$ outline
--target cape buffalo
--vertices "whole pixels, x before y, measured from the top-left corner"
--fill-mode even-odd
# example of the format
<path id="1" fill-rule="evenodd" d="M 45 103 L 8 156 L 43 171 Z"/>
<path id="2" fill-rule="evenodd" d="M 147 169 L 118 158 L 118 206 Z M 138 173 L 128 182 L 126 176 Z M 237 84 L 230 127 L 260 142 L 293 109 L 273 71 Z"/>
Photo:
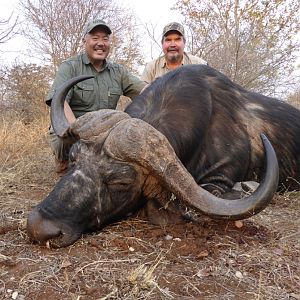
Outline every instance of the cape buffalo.
<path id="1" fill-rule="evenodd" d="M 279 177 L 279 182 L 290 186 L 299 179 L 300 157 L 300 111 L 284 102 L 245 90 L 211 67 L 202 65 L 191 65 L 177 69 L 156 80 L 122 112 L 113 110 L 103 110 L 85 114 L 70 125 L 64 116 L 63 103 L 67 93 L 74 84 L 91 77 L 83 76 L 71 80 L 62 86 L 52 100 L 51 115 L 54 130 L 62 138 L 69 139 L 75 142 L 71 149 L 69 160 L 69 171 L 56 185 L 50 194 L 28 214 L 27 233 L 31 240 L 43 243 L 50 241 L 52 245 L 58 247 L 70 245 L 79 238 L 82 233 L 96 230 L 145 206 L 149 219 L 154 223 L 162 224 L 190 216 L 190 211 L 203 213 L 214 218 L 241 219 L 249 217 L 259 212 L 267 206 L 276 191 Z M 262 182 L 252 195 L 240 199 L 226 200 L 223 195 L 230 192 L 235 182 L 255 179 Z M 271 142 L 273 145 L 279 161 L 279 175 L 277 160 Z M 263 144 L 260 139 L 261 132 L 265 134 L 269 139 L 262 135 Z M 264 159 L 266 162 L 266 171 L 264 172 Z M 296 181 L 286 181 L 291 177 Z"/>

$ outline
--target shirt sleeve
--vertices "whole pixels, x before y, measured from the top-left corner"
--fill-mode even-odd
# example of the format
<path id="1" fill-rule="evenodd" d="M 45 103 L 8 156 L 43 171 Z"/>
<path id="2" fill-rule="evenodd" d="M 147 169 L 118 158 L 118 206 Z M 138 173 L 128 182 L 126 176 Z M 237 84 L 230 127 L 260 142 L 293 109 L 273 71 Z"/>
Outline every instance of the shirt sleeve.
<path id="1" fill-rule="evenodd" d="M 65 82 L 73 77 L 72 67 L 69 63 L 65 61 L 60 65 L 55 76 L 53 83 L 45 99 L 46 104 L 50 107 L 52 99 L 57 89 Z M 69 92 L 66 97 L 66 101 L 68 101 L 69 102 L 72 96 L 73 91 L 73 87 Z"/>
<path id="2" fill-rule="evenodd" d="M 145 82 L 144 82 L 137 77 L 132 74 L 125 68 L 123 68 L 122 81 L 122 83 L 123 95 L 128 97 L 132 99 L 133 101 L 133 98 L 140 94 L 140 93 L 146 85 Z"/>

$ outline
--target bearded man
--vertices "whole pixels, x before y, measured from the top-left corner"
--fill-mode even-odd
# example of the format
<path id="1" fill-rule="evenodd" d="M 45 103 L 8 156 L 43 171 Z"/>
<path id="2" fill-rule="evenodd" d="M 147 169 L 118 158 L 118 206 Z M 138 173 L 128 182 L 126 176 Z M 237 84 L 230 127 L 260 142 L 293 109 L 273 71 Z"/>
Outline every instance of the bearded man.
<path id="1" fill-rule="evenodd" d="M 159 57 L 151 62 L 147 63 L 142 75 L 142 80 L 149 84 L 157 78 L 165 74 L 171 70 L 175 69 L 181 66 L 191 64 L 203 64 L 207 65 L 207 62 L 201 58 L 192 55 L 185 52 L 184 49 L 186 44 L 186 40 L 184 28 L 182 25 L 176 22 L 173 22 L 166 25 L 163 30 L 162 39 L 162 50 L 164 55 Z"/>

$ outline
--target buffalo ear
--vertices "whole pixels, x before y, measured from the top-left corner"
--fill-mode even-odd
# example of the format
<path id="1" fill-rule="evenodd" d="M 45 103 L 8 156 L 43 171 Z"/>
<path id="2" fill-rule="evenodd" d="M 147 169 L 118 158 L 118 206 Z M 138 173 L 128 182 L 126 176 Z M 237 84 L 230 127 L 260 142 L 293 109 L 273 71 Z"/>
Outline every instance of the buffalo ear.
<path id="1" fill-rule="evenodd" d="M 266 137 L 262 135 L 262 140 L 267 154 L 266 163 L 266 174 L 262 182 L 255 192 L 248 197 L 240 199 L 230 200 L 219 198 L 211 194 L 199 186 L 191 175 L 182 164 L 176 155 L 174 150 L 165 136 L 149 124 L 139 119 L 130 119 L 122 122 L 122 126 L 116 126 L 107 137 L 104 147 L 105 151 L 112 157 L 121 161 L 137 163 L 144 168 L 153 176 L 158 180 L 161 185 L 176 196 L 176 198 L 195 208 L 205 214 L 215 218 L 236 219 L 236 220 L 250 217 L 265 208 L 272 199 L 277 190 L 279 174 L 279 168 L 275 152 L 272 146 Z"/>
<path id="2" fill-rule="evenodd" d="M 183 217 L 182 214 L 177 207 L 175 207 L 174 203 L 170 202 L 167 207 L 162 206 L 160 202 L 156 199 L 152 199 L 148 201 L 147 201 L 145 209 L 146 211 L 147 216 L 150 222 L 155 225 L 165 226 L 169 224 L 174 224 L 179 223 L 183 221 Z"/>
<path id="3" fill-rule="evenodd" d="M 144 211 L 148 219 L 152 224 L 157 225 L 164 226 L 168 224 L 173 224 L 180 223 L 183 219 L 183 214 L 180 210 L 178 206 L 175 202 L 170 200 L 173 196 L 171 192 L 164 188 L 154 176 L 148 175 L 146 180 L 143 186 L 143 195 L 147 200 Z"/>

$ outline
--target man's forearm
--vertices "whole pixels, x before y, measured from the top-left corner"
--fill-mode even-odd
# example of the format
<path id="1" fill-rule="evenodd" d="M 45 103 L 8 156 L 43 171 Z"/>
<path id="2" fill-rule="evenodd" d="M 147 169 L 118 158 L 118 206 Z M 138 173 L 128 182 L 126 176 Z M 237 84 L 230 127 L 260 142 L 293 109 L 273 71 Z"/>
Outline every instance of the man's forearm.
<path id="1" fill-rule="evenodd" d="M 65 101 L 64 104 L 64 109 L 65 115 L 69 123 L 71 124 L 75 122 L 76 118 L 74 114 L 67 101 Z"/>

